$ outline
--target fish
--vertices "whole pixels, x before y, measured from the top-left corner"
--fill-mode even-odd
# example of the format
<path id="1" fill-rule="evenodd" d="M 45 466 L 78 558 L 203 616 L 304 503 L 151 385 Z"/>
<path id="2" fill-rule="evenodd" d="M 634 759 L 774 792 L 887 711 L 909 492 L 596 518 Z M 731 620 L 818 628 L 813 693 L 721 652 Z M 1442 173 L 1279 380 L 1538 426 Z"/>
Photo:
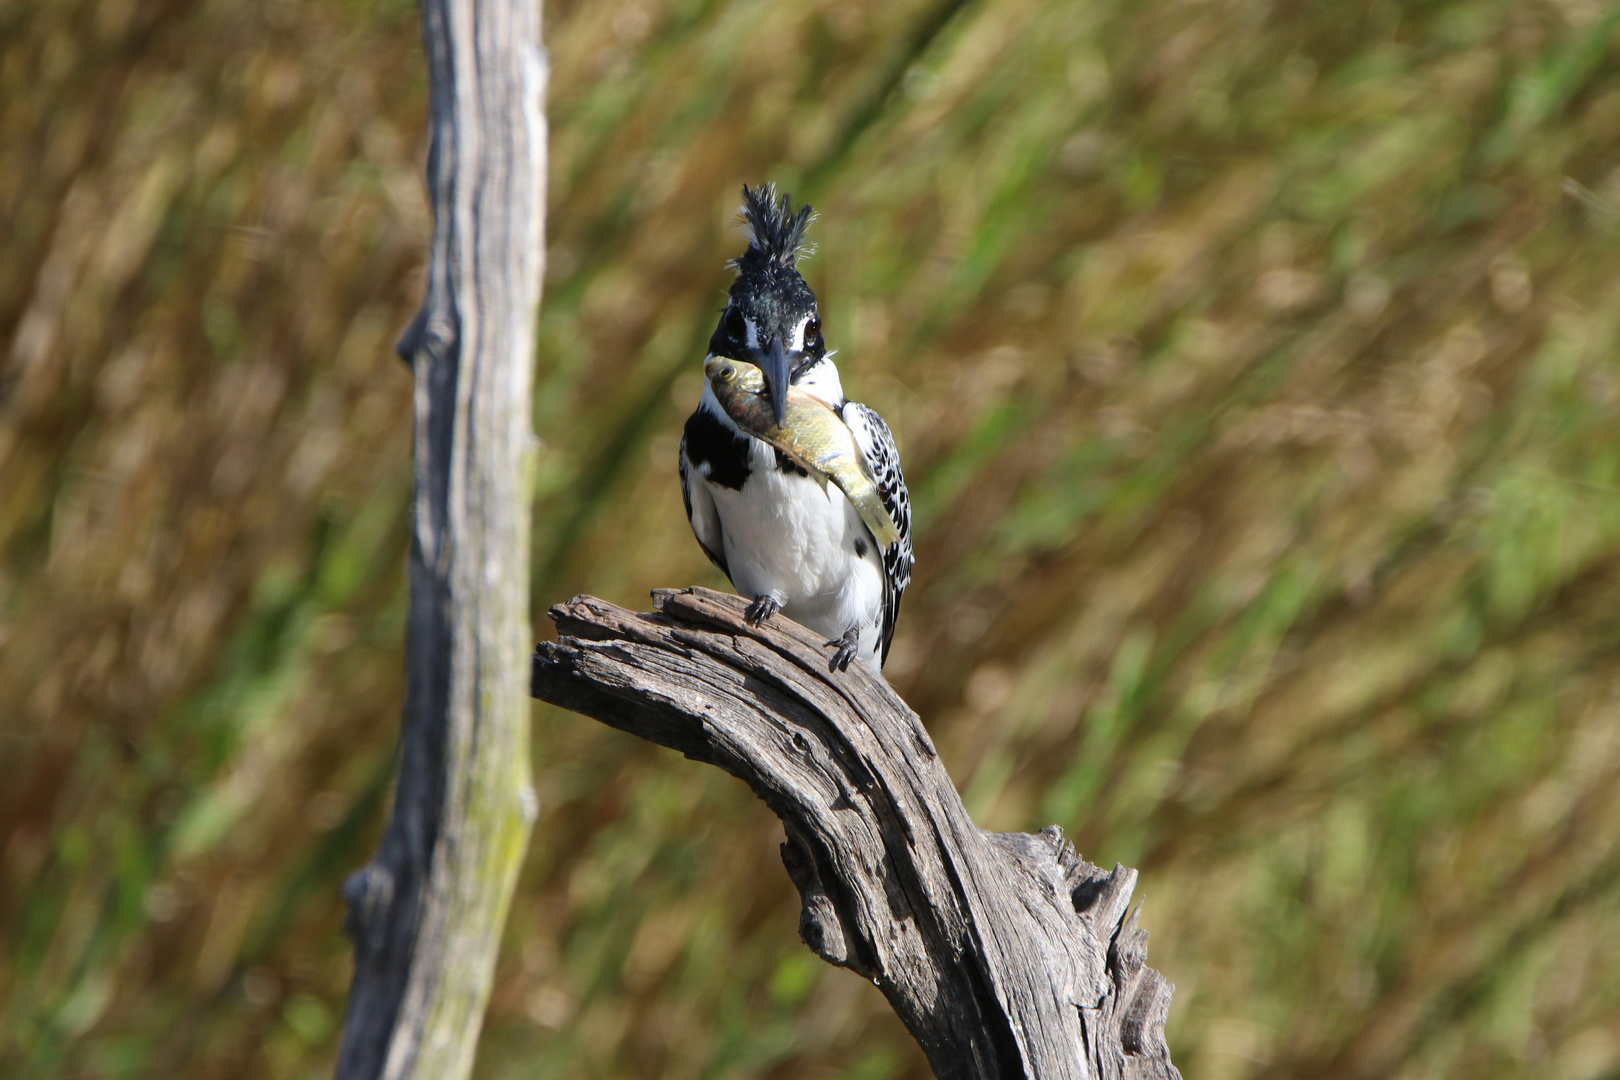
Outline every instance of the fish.
<path id="1" fill-rule="evenodd" d="M 714 357 L 705 364 L 705 374 L 721 407 L 740 429 L 778 449 L 819 483 L 825 492 L 829 480 L 839 487 L 883 550 L 900 540 L 900 533 L 886 507 L 867 463 L 847 425 L 829 405 L 795 386 L 789 388 L 783 425 L 776 424 L 763 373 L 757 365 L 724 357 Z"/>

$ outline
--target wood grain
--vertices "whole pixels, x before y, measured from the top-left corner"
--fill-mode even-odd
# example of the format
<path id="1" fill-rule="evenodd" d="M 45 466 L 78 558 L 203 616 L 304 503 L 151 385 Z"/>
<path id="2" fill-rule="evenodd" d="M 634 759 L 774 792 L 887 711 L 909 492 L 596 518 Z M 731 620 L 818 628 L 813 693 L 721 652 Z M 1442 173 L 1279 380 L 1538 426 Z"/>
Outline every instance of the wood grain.
<path id="1" fill-rule="evenodd" d="M 415 373 L 415 494 L 409 575 L 411 595 L 398 780 L 393 810 L 377 855 L 344 886 L 356 960 L 337 1071 L 342 1080 L 417 1077 L 458 1080 L 471 1072 L 501 931 L 535 811 L 528 759 L 529 708 L 523 685 L 528 622 L 533 331 L 543 267 L 546 60 L 541 48 L 538 0 L 422 0 L 421 15 L 432 84 L 428 181 L 435 222 L 425 302 L 398 346 Z"/>
<path id="2" fill-rule="evenodd" d="M 1173 987 L 1146 964 L 1146 937 L 1129 905 L 1137 873 L 1120 866 L 1107 872 L 1080 859 L 1055 825 L 1035 835 L 987 833 L 973 825 L 920 720 L 876 673 L 858 663 L 845 673 L 828 672 L 829 651 L 817 636 L 778 615 L 762 627 L 748 626 L 738 597 L 697 588 L 654 593 L 655 613 L 636 613 L 584 595 L 550 609 L 560 640 L 537 647 L 532 668 L 532 694 L 727 771 L 745 782 L 785 823 L 784 864 L 801 896 L 800 936 L 822 958 L 871 980 L 882 990 L 941 1078 L 1177 1078 L 1162 1035 Z"/>

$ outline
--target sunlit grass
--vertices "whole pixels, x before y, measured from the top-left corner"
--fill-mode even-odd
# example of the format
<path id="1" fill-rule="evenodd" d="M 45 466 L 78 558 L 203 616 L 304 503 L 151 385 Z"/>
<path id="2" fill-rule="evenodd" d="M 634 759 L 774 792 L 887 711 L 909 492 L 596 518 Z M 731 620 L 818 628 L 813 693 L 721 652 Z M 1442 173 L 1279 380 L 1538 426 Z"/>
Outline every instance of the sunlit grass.
<path id="1" fill-rule="evenodd" d="M 731 222 L 741 183 L 772 178 L 818 206 L 809 271 L 849 390 L 891 420 L 915 498 L 920 558 L 888 674 L 929 725 L 974 814 L 997 830 L 1062 824 L 1090 859 L 1139 866 L 1154 964 L 1179 986 L 1167 1035 L 1187 1077 L 1605 1077 L 1620 1067 L 1620 653 L 1620 281 L 1612 254 L 1620 228 L 1620 18 L 1600 3 L 1172 3 L 625 3 L 553 5 L 549 272 L 538 338 L 535 605 L 587 591 L 639 606 L 652 586 L 719 583 L 683 523 L 673 454 L 740 236 Z M 370 849 L 384 807 L 399 695 L 410 385 L 390 345 L 418 299 L 428 220 L 419 178 L 425 87 L 412 3 L 146 4 L 66 0 L 0 8 L 0 705 L 0 1073 L 22 1077 L 299 1077 L 329 1074 L 349 971 L 337 888 Z M 876 990 L 802 950 L 773 818 L 734 781 L 566 714 L 537 710 L 534 753 L 542 813 L 509 928 L 479 1065 L 480 1076 L 915 1076 L 924 1066 Z"/>

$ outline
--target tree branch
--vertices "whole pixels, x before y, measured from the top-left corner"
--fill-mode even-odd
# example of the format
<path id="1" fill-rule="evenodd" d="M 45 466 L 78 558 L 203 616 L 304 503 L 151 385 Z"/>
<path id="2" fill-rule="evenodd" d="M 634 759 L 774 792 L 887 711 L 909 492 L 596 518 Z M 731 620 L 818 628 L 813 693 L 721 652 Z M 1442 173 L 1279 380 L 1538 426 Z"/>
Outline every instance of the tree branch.
<path id="1" fill-rule="evenodd" d="M 704 589 L 655 592 L 656 613 L 638 614 L 587 596 L 551 609 L 561 639 L 537 647 L 532 668 L 532 694 L 727 771 L 745 781 L 785 823 L 784 864 L 802 898 L 800 937 L 823 959 L 870 979 L 882 990 L 941 1078 L 1175 1078 L 1162 1032 L 1173 987 L 1145 964 L 1146 937 L 1128 908 L 1137 873 L 1119 866 L 1109 873 L 1080 859 L 1055 825 L 1036 835 L 986 833 L 972 824 L 921 722 L 878 675 L 858 664 L 842 674 L 828 674 L 829 650 L 811 633 L 779 616 L 760 629 L 746 625 L 742 599 Z"/>
<path id="2" fill-rule="evenodd" d="M 435 220 L 426 299 L 398 346 L 416 377 L 416 484 L 410 569 L 411 608 L 407 632 L 407 681 L 395 802 L 378 853 L 344 885 L 356 960 L 336 1075 L 343 1080 L 412 1077 L 459 1080 L 470 1072 L 507 908 L 535 812 L 528 758 L 529 707 L 522 687 L 527 644 L 533 327 L 543 268 L 544 90 L 547 68 L 541 48 L 539 0 L 421 0 L 424 43 L 432 76 L 428 179 Z"/>

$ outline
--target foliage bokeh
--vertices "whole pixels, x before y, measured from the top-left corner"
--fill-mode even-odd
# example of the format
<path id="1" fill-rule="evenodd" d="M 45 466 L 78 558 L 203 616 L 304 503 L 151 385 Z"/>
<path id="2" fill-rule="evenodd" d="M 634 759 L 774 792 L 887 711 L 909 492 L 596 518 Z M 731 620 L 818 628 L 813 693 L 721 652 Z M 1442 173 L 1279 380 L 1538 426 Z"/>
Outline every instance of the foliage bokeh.
<path id="1" fill-rule="evenodd" d="M 741 182 L 772 178 L 821 210 L 808 270 L 850 390 L 890 419 L 913 489 L 920 548 L 888 674 L 928 724 L 979 822 L 1006 830 L 1061 823 L 1092 861 L 1138 866 L 1154 964 L 1178 985 L 1168 1035 L 1182 1072 L 1196 1078 L 1540 1076 L 1581 1080 L 1620 1073 L 1620 224 L 1620 12 L 1596 1 L 1090 0 L 572 1 L 548 6 L 552 141 L 548 278 L 539 339 L 535 610 L 580 590 L 639 605 L 653 586 L 719 582 L 685 530 L 673 457 L 739 236 L 732 221 Z M 0 1074 L 21 1077 L 283 1078 L 329 1074 L 349 969 L 336 888 L 371 849 L 384 811 L 399 695 L 410 383 L 390 344 L 417 301 L 429 221 L 420 182 L 425 89 L 414 6 L 404 0 L 10 0 L 0 5 Z M 510 921 L 478 1076 L 925 1076 L 923 1064 L 875 990 L 802 949 L 773 819 L 734 781 L 565 713 L 536 709 L 535 762 L 542 814 Z"/>

